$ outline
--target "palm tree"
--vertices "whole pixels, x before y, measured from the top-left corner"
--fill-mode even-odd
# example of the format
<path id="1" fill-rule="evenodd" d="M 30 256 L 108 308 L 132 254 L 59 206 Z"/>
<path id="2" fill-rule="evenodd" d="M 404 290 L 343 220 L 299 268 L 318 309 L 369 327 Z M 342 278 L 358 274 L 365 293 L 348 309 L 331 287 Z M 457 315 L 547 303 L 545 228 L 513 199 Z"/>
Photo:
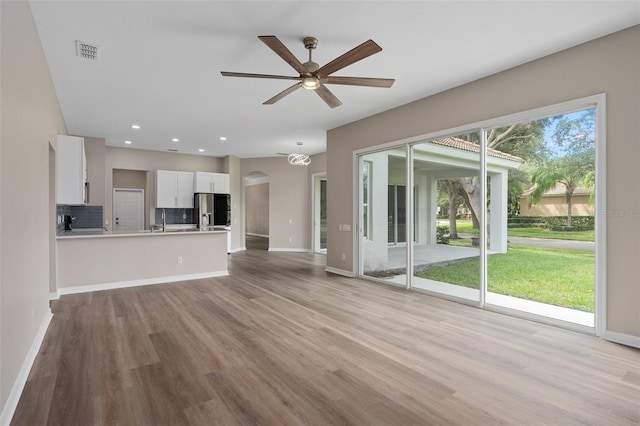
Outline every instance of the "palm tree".
<path id="1" fill-rule="evenodd" d="M 567 226 L 572 227 L 572 197 L 576 189 L 580 186 L 584 184 L 593 171 L 593 151 L 588 151 L 583 153 L 547 161 L 542 168 L 534 172 L 531 179 L 534 189 L 529 196 L 530 200 L 535 204 L 539 203 L 545 192 L 553 188 L 559 183 L 565 186 L 565 197 L 567 204 Z"/>

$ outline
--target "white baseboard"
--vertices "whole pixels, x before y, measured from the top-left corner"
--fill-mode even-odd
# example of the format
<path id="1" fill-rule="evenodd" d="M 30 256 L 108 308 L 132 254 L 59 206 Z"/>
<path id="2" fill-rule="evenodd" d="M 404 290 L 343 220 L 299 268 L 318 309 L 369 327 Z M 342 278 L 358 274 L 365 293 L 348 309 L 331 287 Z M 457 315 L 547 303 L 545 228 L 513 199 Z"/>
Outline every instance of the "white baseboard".
<path id="1" fill-rule="evenodd" d="M 605 331 L 604 339 L 613 342 L 633 347 L 640 348 L 640 336 L 635 336 L 623 333 L 614 332 L 609 330 Z"/>
<path id="2" fill-rule="evenodd" d="M 245 235 L 254 236 L 258 237 L 269 238 L 269 235 L 253 233 L 246 232 Z"/>
<path id="3" fill-rule="evenodd" d="M 239 247 L 241 248 L 236 248 L 232 249 L 230 253 L 234 253 L 242 251 L 246 251 L 246 247 Z"/>
<path id="4" fill-rule="evenodd" d="M 59 298 L 59 294 L 56 290 L 56 292 L 53 292 L 49 293 L 49 300 L 58 300 Z"/>
<path id="5" fill-rule="evenodd" d="M 269 247 L 268 251 L 275 252 L 294 252 L 305 253 L 309 253 L 310 251 L 309 249 L 299 248 L 273 248 Z"/>
<path id="6" fill-rule="evenodd" d="M 87 292 L 108 290 L 122 288 L 159 284 L 174 282 L 225 276 L 229 275 L 227 270 L 219 271 L 195 274 L 161 277 L 137 280 L 116 282 L 63 288 L 58 289 L 58 294 L 61 295 L 83 293 Z"/>
<path id="7" fill-rule="evenodd" d="M 52 311 L 48 308 L 23 363 L 16 379 L 12 387 L 5 405 L 0 415 L 0 425 L 5 426 L 9 425 L 17 407 L 21 395 L 25 386 L 32 367 L 43 341 L 47 330 L 53 316 Z"/>
<path id="8" fill-rule="evenodd" d="M 356 275 L 351 271 L 344 270 L 328 266 L 326 266 L 324 271 L 331 273 L 348 277 L 352 278 Z"/>

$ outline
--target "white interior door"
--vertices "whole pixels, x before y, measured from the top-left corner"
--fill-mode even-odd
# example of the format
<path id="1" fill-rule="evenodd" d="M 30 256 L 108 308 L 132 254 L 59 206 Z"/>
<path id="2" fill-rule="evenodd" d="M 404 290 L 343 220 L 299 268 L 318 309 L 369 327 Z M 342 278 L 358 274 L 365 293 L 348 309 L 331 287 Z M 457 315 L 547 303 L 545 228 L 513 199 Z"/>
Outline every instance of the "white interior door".
<path id="1" fill-rule="evenodd" d="M 144 229 L 144 189 L 130 189 L 114 188 L 114 195 L 113 200 L 114 212 L 113 216 L 114 220 L 114 231 L 136 231 Z"/>

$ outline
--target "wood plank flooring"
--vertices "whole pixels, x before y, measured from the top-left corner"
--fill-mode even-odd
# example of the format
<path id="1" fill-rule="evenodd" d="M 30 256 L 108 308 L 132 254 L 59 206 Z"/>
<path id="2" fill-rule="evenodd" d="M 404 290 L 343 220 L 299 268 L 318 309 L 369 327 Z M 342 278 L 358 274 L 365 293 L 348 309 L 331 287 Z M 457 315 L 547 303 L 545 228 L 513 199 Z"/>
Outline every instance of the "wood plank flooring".
<path id="1" fill-rule="evenodd" d="M 640 424 L 640 351 L 591 337 L 375 283 L 324 273 L 324 256 L 251 250 L 230 255 L 230 276 L 225 277 L 64 296 L 51 304 L 54 316 L 11 424 L 16 425 L 275 425 L 584 424 L 619 425 Z"/>

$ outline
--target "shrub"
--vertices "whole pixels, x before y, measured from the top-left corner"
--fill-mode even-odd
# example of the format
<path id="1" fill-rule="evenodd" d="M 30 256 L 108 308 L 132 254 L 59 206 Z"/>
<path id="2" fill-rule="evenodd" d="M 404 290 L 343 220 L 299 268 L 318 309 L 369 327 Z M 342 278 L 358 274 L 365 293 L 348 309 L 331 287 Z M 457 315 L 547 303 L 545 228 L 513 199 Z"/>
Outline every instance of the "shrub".
<path id="1" fill-rule="evenodd" d="M 441 225 L 436 227 L 436 239 L 438 244 L 449 244 L 450 236 L 449 230 L 449 226 L 447 225 Z"/>

